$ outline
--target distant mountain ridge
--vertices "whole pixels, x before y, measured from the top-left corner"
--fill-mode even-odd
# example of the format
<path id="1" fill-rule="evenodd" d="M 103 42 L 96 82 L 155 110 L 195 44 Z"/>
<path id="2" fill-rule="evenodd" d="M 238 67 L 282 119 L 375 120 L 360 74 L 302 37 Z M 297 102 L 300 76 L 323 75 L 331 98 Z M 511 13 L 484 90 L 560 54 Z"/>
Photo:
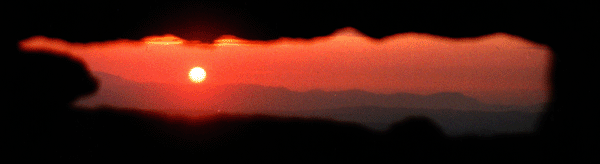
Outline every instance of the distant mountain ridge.
<path id="1" fill-rule="evenodd" d="M 124 79 L 118 76 L 100 72 L 92 72 L 100 81 L 100 88 L 98 92 L 91 96 L 79 100 L 75 105 L 87 107 L 105 105 L 123 108 L 145 109 L 169 114 L 200 115 L 213 114 L 218 112 L 233 113 L 257 113 L 284 116 L 296 116 L 325 118 L 343 121 L 358 122 L 373 129 L 384 130 L 391 124 L 411 115 L 417 115 L 426 116 L 438 122 L 448 135 L 457 135 L 467 133 L 490 134 L 509 132 L 529 132 L 533 131 L 545 104 L 526 106 L 492 105 L 483 103 L 475 99 L 459 93 L 446 92 L 427 95 L 419 95 L 407 93 L 383 94 L 372 93 L 360 90 L 332 91 L 312 90 L 304 92 L 297 92 L 281 87 L 272 87 L 250 84 L 220 85 L 185 85 L 150 83 L 140 83 Z"/>
<path id="2" fill-rule="evenodd" d="M 234 111 L 271 110 L 302 110 L 331 109 L 348 107 L 375 106 L 389 108 L 413 108 L 436 109 L 471 110 L 484 111 L 511 111 L 538 112 L 543 111 L 530 106 L 491 105 L 483 103 L 475 99 L 458 92 L 445 92 L 428 95 L 419 95 L 407 93 L 379 94 L 360 90 L 330 91 L 313 90 L 305 92 L 297 92 L 281 87 L 272 87 L 250 84 L 222 85 L 218 86 L 200 85 L 184 85 L 149 83 L 140 83 L 124 79 L 118 76 L 100 72 L 92 72 L 100 81 L 100 90 L 95 94 L 79 101 L 78 105 L 89 106 L 94 106 L 102 104 L 123 107 L 151 109 L 161 109 L 176 108 Z M 543 108 L 544 104 L 532 105 Z"/>

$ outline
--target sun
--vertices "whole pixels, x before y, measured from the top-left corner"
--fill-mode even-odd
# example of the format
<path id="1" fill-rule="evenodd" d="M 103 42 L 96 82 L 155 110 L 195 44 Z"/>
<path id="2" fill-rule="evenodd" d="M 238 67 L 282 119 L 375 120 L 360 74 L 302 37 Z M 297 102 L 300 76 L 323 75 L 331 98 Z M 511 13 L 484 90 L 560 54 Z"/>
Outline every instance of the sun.
<path id="1" fill-rule="evenodd" d="M 191 81 L 195 83 L 199 83 L 203 81 L 206 77 L 206 73 L 205 70 L 200 67 L 194 67 L 189 73 L 189 77 Z"/>

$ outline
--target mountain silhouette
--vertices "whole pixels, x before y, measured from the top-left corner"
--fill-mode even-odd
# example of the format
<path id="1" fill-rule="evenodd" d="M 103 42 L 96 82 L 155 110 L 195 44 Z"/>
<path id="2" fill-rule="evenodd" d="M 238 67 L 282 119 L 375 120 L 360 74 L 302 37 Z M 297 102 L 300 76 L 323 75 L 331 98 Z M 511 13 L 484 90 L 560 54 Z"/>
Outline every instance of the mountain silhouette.
<path id="1" fill-rule="evenodd" d="M 78 104 L 85 106 L 91 106 L 103 104 L 119 107 L 130 107 L 154 109 L 182 108 L 195 109 L 218 109 L 233 112 L 239 112 L 250 111 L 254 109 L 269 110 L 286 110 L 290 111 L 301 110 L 326 109 L 365 106 L 375 106 L 393 108 L 417 108 L 440 109 L 491 111 L 519 111 L 531 107 L 516 105 L 496 105 L 483 103 L 475 99 L 456 92 L 445 92 L 428 95 L 419 95 L 407 93 L 381 94 L 373 93 L 360 90 L 332 91 L 313 90 L 304 92 L 292 91 L 282 87 L 271 87 L 252 84 L 206 85 L 147 83 L 140 83 L 124 79 L 117 76 L 101 72 L 92 73 L 99 79 L 102 86 L 97 94 L 79 101 Z M 110 98 L 115 96 L 120 96 L 117 101 Z"/>
<path id="2" fill-rule="evenodd" d="M 100 79 L 100 89 L 96 95 L 80 100 L 78 105 L 90 107 L 104 105 L 122 108 L 155 109 L 152 111 L 197 115 L 204 115 L 222 112 L 248 114 L 263 114 L 279 116 L 287 116 L 329 119 L 359 123 L 372 129 L 385 130 L 394 122 L 400 121 L 409 116 L 419 115 L 431 118 L 440 124 L 445 133 L 452 136 L 469 134 L 490 135 L 502 133 L 533 132 L 541 112 L 545 106 L 508 106 L 484 104 L 475 99 L 459 93 L 444 92 L 428 95 L 419 95 L 407 93 L 379 94 L 359 90 L 333 91 L 312 90 L 305 92 L 292 91 L 282 87 L 274 87 L 246 84 L 239 84 L 212 86 L 183 85 L 152 83 L 140 83 L 124 79 L 117 76 L 101 72 L 94 72 L 95 77 Z"/>

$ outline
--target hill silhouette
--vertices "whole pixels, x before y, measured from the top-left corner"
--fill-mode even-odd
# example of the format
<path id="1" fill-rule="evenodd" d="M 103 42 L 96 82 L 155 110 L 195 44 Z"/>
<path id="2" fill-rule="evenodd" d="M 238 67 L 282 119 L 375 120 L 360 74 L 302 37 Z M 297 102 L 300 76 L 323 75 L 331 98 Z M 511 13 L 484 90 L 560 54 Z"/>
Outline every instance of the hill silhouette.
<path id="1" fill-rule="evenodd" d="M 419 115 L 429 117 L 440 123 L 446 133 L 454 136 L 469 133 L 481 135 L 490 135 L 509 132 L 534 132 L 539 117 L 545 106 L 543 104 L 531 106 L 506 106 L 485 104 L 460 93 L 439 93 L 428 95 L 418 95 L 406 93 L 384 94 L 377 94 L 359 90 L 337 91 L 329 91 L 313 90 L 305 92 L 298 92 L 280 88 L 246 84 L 211 86 L 184 85 L 149 83 L 140 83 L 123 79 L 117 76 L 101 72 L 93 72 L 103 86 L 96 95 L 81 100 L 76 104 L 89 107 L 103 105 L 124 108 L 152 109 L 159 112 L 169 112 L 175 114 L 203 115 L 224 112 L 248 114 L 264 114 L 282 116 L 311 117 L 360 123 L 373 129 L 384 130 L 393 123 L 411 115 Z M 188 92 L 190 97 L 186 98 L 180 98 Z"/>
<path id="2" fill-rule="evenodd" d="M 202 108 L 227 110 L 233 112 L 256 111 L 255 108 L 261 111 L 282 110 L 292 111 L 303 110 L 327 109 L 347 107 L 374 106 L 393 108 L 413 108 L 466 110 L 476 111 L 508 111 L 541 112 L 545 103 L 530 106 L 514 105 L 500 105 L 486 104 L 457 92 L 444 92 L 427 95 L 421 95 L 406 93 L 382 94 L 373 93 L 360 90 L 330 91 L 314 90 L 303 92 L 292 91 L 282 87 L 272 87 L 253 84 L 205 85 L 183 84 L 140 83 L 124 79 L 115 75 L 101 72 L 92 72 L 98 78 L 102 86 L 97 94 L 82 99 L 76 103 L 83 106 L 94 106 L 103 104 L 119 107 L 147 108 L 154 109 L 177 108 L 202 109 Z M 538 110 L 532 107 L 540 107 Z"/>

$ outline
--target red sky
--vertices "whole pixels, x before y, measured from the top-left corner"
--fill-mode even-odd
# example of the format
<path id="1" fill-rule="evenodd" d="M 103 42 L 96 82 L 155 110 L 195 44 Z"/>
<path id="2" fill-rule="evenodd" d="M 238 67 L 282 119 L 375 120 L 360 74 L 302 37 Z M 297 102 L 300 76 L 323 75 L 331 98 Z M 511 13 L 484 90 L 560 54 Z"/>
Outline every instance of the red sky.
<path id="1" fill-rule="evenodd" d="M 532 104 L 546 101 L 549 94 L 549 74 L 551 51 L 547 46 L 533 43 L 519 37 L 501 33 L 474 38 L 455 39 L 418 33 L 406 33 L 390 36 L 379 40 L 370 38 L 351 28 L 343 28 L 328 36 L 310 39 L 300 39 L 284 38 L 264 42 L 244 40 L 233 36 L 224 36 L 213 45 L 184 40 L 171 35 L 161 36 L 151 36 L 141 40 L 121 40 L 91 43 L 70 43 L 57 38 L 35 36 L 22 41 L 20 46 L 24 50 L 31 50 L 41 48 L 65 51 L 86 62 L 89 69 L 113 74 L 133 81 L 184 84 L 192 84 L 188 77 L 189 70 L 196 66 L 206 69 L 207 77 L 203 84 L 218 84 L 245 83 L 269 86 L 281 86 L 296 91 L 306 91 L 314 89 L 329 90 L 339 90 L 358 89 L 378 93 L 407 92 L 421 94 L 429 94 L 437 92 L 461 92 L 487 103 L 510 104 Z"/>

